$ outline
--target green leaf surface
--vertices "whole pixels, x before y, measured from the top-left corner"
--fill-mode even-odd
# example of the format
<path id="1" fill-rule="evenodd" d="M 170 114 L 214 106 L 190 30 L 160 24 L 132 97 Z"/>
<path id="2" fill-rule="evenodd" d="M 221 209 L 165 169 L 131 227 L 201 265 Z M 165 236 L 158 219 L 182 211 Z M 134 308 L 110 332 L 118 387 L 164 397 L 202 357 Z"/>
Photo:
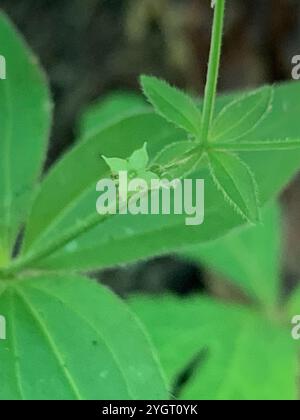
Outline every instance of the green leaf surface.
<path id="1" fill-rule="evenodd" d="M 259 151 L 263 152 L 280 150 L 284 151 L 300 149 L 300 140 L 284 139 L 286 140 L 279 140 L 267 141 L 255 142 L 223 143 L 214 143 L 214 150 L 223 151 L 248 152 L 255 152 Z"/>
<path id="2" fill-rule="evenodd" d="M 184 300 L 173 297 L 153 298 L 137 297 L 132 299 L 131 306 L 146 326 L 159 353 L 163 366 L 172 385 L 177 382 L 178 378 L 193 362 L 194 370 L 188 381 L 181 389 L 178 396 L 181 399 L 210 400 L 293 400 L 297 398 L 297 351 L 291 339 L 289 330 L 276 326 L 257 315 L 243 308 L 222 304 L 205 297 L 197 297 Z"/>
<path id="3" fill-rule="evenodd" d="M 113 174 L 117 174 L 121 171 L 127 171 L 129 170 L 129 166 L 127 161 L 126 159 L 112 158 L 108 158 L 104 156 L 102 156 L 108 166 Z"/>
<path id="4" fill-rule="evenodd" d="M 42 244 L 59 236 L 76 224 L 79 224 L 90 216 L 96 214 L 96 203 L 97 197 L 96 184 L 100 179 L 110 176 L 110 172 L 106 162 L 100 156 L 118 156 L 123 159 L 127 159 L 134 151 L 142 147 L 146 139 L 151 140 L 149 145 L 150 151 L 159 149 L 162 144 L 168 144 L 170 139 L 175 139 L 182 135 L 182 131 L 178 131 L 152 112 L 146 112 L 123 119 L 112 125 L 93 134 L 85 141 L 81 142 L 54 167 L 45 179 L 33 207 L 25 237 L 25 249 L 32 248 L 35 242 Z M 79 162 L 82 170 L 78 172 Z"/>
<path id="5" fill-rule="evenodd" d="M 234 232 L 230 235 L 208 244 L 193 247 L 184 254 L 193 260 L 202 264 L 217 273 L 223 276 L 244 290 L 250 296 L 258 300 L 265 306 L 270 306 L 274 308 L 279 302 L 281 287 L 281 258 L 282 254 L 281 243 L 282 238 L 281 231 L 281 222 L 280 211 L 277 205 L 267 206 L 263 213 L 261 224 Z"/>
<path id="6" fill-rule="evenodd" d="M 0 13 L 0 35 L 1 41 L 0 54 L 6 58 L 6 79 L 0 81 L 0 224 L 0 266 L 5 264 L 10 255 L 13 244 L 21 224 L 24 220 L 34 191 L 35 182 L 40 174 L 46 150 L 51 120 L 51 107 L 47 85 L 36 59 L 22 38 L 3 13 Z"/>
<path id="7" fill-rule="evenodd" d="M 147 144 L 145 143 L 141 149 L 134 151 L 132 155 L 130 156 L 128 161 L 132 169 L 136 171 L 144 170 L 146 169 L 149 162 L 149 156 L 147 150 Z"/>
<path id="8" fill-rule="evenodd" d="M 248 166 L 236 155 L 223 152 L 212 151 L 209 155 L 209 161 L 210 171 L 217 188 L 223 193 L 225 198 L 234 208 L 234 209 L 246 219 L 253 223 L 257 223 L 260 220 L 259 211 L 258 190 L 254 176 Z"/>
<path id="9" fill-rule="evenodd" d="M 127 158 L 147 141 L 150 159 L 153 159 L 166 145 L 183 140 L 183 131 L 175 129 L 158 116 L 148 113 L 124 119 L 92 136 L 66 155 L 52 170 L 43 182 L 40 192 L 34 205 L 27 230 L 25 250 L 34 250 L 58 238 L 66 231 L 95 213 L 95 204 L 98 196 L 95 191 L 96 182 L 109 174 L 107 165 L 99 159 L 99 155 Z M 201 168 L 188 177 L 205 180 L 205 222 L 200 226 L 185 226 L 185 216 L 116 216 L 70 243 L 54 255 L 35 265 L 40 268 L 57 268 L 86 270 L 126 263 L 171 252 L 218 238 L 244 223 L 243 219 L 224 198 L 223 193 L 217 189 L 207 169 Z M 300 150 L 281 151 L 269 151 L 267 161 L 265 153 L 253 152 L 241 153 L 240 156 L 252 170 L 258 185 L 261 204 L 264 205 L 277 196 L 297 172 L 300 164 Z M 250 133 L 247 142 L 268 141 L 273 138 L 299 138 L 299 106 L 300 84 L 292 83 L 275 88 L 274 101 L 272 110 L 257 129 Z M 219 97 L 217 109 L 222 109 L 226 103 L 231 102 L 233 97 Z"/>
<path id="10" fill-rule="evenodd" d="M 286 307 L 288 315 L 290 318 L 291 319 L 296 316 L 299 315 L 300 317 L 300 287 L 298 286 L 292 293 L 288 300 Z"/>
<path id="11" fill-rule="evenodd" d="M 198 145 L 194 142 L 188 141 L 182 141 L 167 145 L 166 147 L 161 150 L 155 158 L 152 163 L 154 167 L 158 166 L 159 169 L 162 176 L 167 176 L 171 179 L 180 179 L 186 177 L 191 173 L 195 172 L 196 167 L 199 162 L 201 158 L 201 154 L 194 149 Z"/>
<path id="12" fill-rule="evenodd" d="M 101 129 L 121 119 L 142 111 L 147 110 L 149 107 L 143 97 L 130 92 L 117 92 L 111 94 L 89 106 L 83 113 L 79 123 L 79 129 L 78 129 L 80 138 L 84 138 L 88 136 L 92 133 Z"/>
<path id="13" fill-rule="evenodd" d="M 146 76 L 142 76 L 141 79 L 142 88 L 144 93 L 157 112 L 164 118 L 197 137 L 200 133 L 201 119 L 201 114 L 195 103 L 193 101 L 188 95 L 174 87 L 172 87 L 166 82 L 153 77 Z"/>
<path id="14" fill-rule="evenodd" d="M 216 142 L 221 142 L 225 141 L 232 142 L 237 140 L 247 135 L 262 123 L 263 119 L 271 112 L 271 108 L 273 96 L 273 87 L 265 87 L 263 88 L 240 97 L 234 100 L 223 108 L 213 123 L 209 136 L 210 140 Z"/>
<path id="15" fill-rule="evenodd" d="M 1 377 L 0 400 L 63 400 L 156 399 L 168 398 L 165 383 L 151 347 L 141 328 L 125 304 L 109 291 L 85 278 L 69 275 L 61 276 L 50 275 L 46 276 L 6 283 L 7 287 L 2 292 L 0 298 L 0 313 L 7 318 L 7 339 L 0 341 L 0 371 Z"/>

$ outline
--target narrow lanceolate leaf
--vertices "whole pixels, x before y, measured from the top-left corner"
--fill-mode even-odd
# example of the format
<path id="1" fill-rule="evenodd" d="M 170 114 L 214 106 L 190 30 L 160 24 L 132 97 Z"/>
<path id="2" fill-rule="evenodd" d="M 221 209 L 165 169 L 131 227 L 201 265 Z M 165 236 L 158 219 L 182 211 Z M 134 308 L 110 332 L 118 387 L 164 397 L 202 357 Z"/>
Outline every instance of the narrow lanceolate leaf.
<path id="1" fill-rule="evenodd" d="M 213 147 L 216 150 L 222 151 L 222 150 L 242 152 L 269 151 L 273 151 L 280 150 L 284 151 L 300 149 L 300 140 L 298 139 L 295 140 L 288 139 L 284 140 L 276 140 L 252 142 L 225 143 L 219 142 L 221 143 L 214 143 Z"/>
<path id="2" fill-rule="evenodd" d="M 153 159 L 165 146 L 182 140 L 184 133 L 153 113 L 140 113 L 139 115 L 128 117 L 94 134 L 79 144 L 55 166 L 42 183 L 41 190 L 36 199 L 27 229 L 24 250 L 28 253 L 35 252 L 56 241 L 67 232 L 96 214 L 95 205 L 98 195 L 95 189 L 98 180 L 110 175 L 109 168 L 100 156 L 127 158 L 147 141 L 150 159 Z M 35 266 L 40 269 L 55 269 L 90 270 L 124 264 L 157 255 L 169 253 L 185 247 L 210 241 L 222 236 L 243 223 L 243 219 L 224 199 L 224 195 L 217 189 L 208 170 L 202 168 L 189 178 L 205 179 L 205 223 L 194 227 L 185 225 L 185 215 L 181 216 L 134 215 L 115 216 L 74 240 L 51 256 L 39 261 Z M 266 153 L 243 153 L 243 159 L 253 172 L 259 189 L 259 196 L 262 206 L 276 198 L 285 185 L 292 179 L 299 170 L 300 150 L 270 151 L 266 165 Z M 268 140 L 274 138 L 288 138 L 295 139 L 299 137 L 299 106 L 300 84 L 290 83 L 275 88 L 274 102 L 272 110 L 266 119 L 247 137 L 247 141 Z M 217 108 L 222 109 L 226 103 L 232 102 L 232 95 L 218 98 Z"/>
<path id="3" fill-rule="evenodd" d="M 217 186 L 223 193 L 225 198 L 234 208 L 238 212 L 247 220 L 253 223 L 257 223 L 259 220 L 259 206 L 257 186 L 255 179 L 248 166 L 240 159 L 236 155 L 222 152 L 211 152 L 209 155 L 209 161 L 210 171 L 214 181 Z"/>
<path id="4" fill-rule="evenodd" d="M 263 120 L 272 109 L 273 93 L 273 87 L 265 87 L 263 88 L 241 97 L 224 107 L 216 118 L 212 126 L 209 136 L 210 140 L 214 142 L 233 142 L 245 136 L 255 129 Z"/>
<path id="5" fill-rule="evenodd" d="M 49 275 L 44 277 L 24 279 L 20 282 L 9 282 L 0 295 L 0 313 L 4 315 L 7 321 L 6 340 L 0 340 L 0 400 L 58 400 L 167 399 L 168 395 L 164 381 L 150 344 L 139 325 L 124 303 L 109 291 L 88 279 L 77 276 L 68 275 L 62 276 Z"/>
<path id="6" fill-rule="evenodd" d="M 157 112 L 166 119 L 195 136 L 199 136 L 201 121 L 201 113 L 191 98 L 183 92 L 174 87 L 172 87 L 166 82 L 153 77 L 145 76 L 141 76 L 141 82 L 144 93 Z"/>
<path id="7" fill-rule="evenodd" d="M 6 59 L 6 80 L 0 80 L 0 266 L 5 264 L 6 258 L 10 252 L 20 225 L 25 219 L 33 192 L 35 183 L 40 173 L 47 145 L 51 116 L 51 109 L 47 84 L 35 58 L 16 30 L 2 13 L 0 13 L 0 37 L 1 41 L 0 54 Z"/>
<path id="8" fill-rule="evenodd" d="M 196 168 L 197 164 L 200 160 L 202 155 L 200 151 L 196 149 L 197 145 L 195 142 L 185 141 L 173 143 L 168 145 L 160 151 L 153 161 L 153 168 L 157 167 L 157 169 L 162 177 L 166 177 L 170 179 L 180 179 L 192 173 Z"/>

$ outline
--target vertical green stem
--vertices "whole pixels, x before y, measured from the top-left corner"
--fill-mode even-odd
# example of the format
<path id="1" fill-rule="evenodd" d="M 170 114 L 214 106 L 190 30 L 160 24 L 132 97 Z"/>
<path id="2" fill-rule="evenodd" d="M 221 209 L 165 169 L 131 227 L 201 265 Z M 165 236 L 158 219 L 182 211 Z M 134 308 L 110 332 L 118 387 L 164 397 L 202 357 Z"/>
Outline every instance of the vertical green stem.
<path id="1" fill-rule="evenodd" d="M 225 0 L 216 0 L 215 7 L 213 28 L 210 53 L 206 86 L 205 90 L 202 122 L 201 135 L 201 142 L 205 145 L 208 141 L 208 136 L 210 127 L 214 114 L 215 100 L 216 96 L 220 62 L 222 42 L 225 8 Z"/>

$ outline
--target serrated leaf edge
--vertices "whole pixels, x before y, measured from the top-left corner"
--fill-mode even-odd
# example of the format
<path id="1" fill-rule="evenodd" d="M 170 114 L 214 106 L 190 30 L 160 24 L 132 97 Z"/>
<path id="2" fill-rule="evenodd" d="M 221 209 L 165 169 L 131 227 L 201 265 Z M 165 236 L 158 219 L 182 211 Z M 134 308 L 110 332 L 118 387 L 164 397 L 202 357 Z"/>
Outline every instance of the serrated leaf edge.
<path id="1" fill-rule="evenodd" d="M 200 136 L 201 120 L 201 111 L 197 107 L 191 97 L 182 90 L 170 84 L 164 80 L 153 76 L 149 76 L 143 75 L 140 79 L 142 88 L 142 92 L 152 106 L 159 115 L 170 123 L 190 134 L 196 137 Z M 199 115 L 199 126 L 195 125 L 183 114 L 181 114 L 186 121 L 188 126 L 191 126 L 193 129 L 189 130 L 185 127 L 179 123 L 175 122 L 169 118 L 163 113 L 160 111 L 152 99 L 147 93 L 143 82 L 144 78 L 151 78 L 156 80 L 163 84 L 168 88 L 170 88 L 176 91 L 187 99 L 190 104 L 192 105 Z M 173 107 L 173 104 L 168 101 L 162 96 L 160 96 L 167 104 Z M 174 107 L 175 110 L 179 113 L 178 109 Z"/>
<path id="2" fill-rule="evenodd" d="M 191 140 L 185 140 L 187 141 L 176 142 L 169 144 L 162 149 L 155 157 L 151 163 L 154 164 L 155 164 L 158 159 L 167 151 L 173 147 L 174 145 L 189 144 L 192 146 L 193 144 L 196 148 L 198 144 L 198 143 L 190 141 Z M 182 179 L 193 173 L 196 169 L 200 161 L 203 158 L 204 154 L 200 155 L 199 153 L 199 158 L 195 164 L 191 166 L 191 167 L 188 171 L 184 172 L 180 178 Z M 180 164 L 180 161 L 178 161 L 178 164 Z M 176 163 L 176 161 L 173 162 Z"/>
<path id="3" fill-rule="evenodd" d="M 242 218 L 253 225 L 257 224 L 251 220 L 235 202 L 231 198 L 227 193 L 220 183 L 215 174 L 214 170 L 212 166 L 211 161 L 209 154 L 208 155 L 208 164 L 210 173 L 215 184 L 219 191 L 221 191 L 225 199 Z M 254 174 L 247 164 L 234 153 L 226 153 L 233 156 L 246 168 L 250 175 L 253 183 L 257 206 L 259 211 L 260 206 L 259 191 Z M 231 179 L 233 178 L 229 173 Z M 260 217 L 260 211 L 259 213 L 259 219 Z"/>
<path id="4" fill-rule="evenodd" d="M 244 142 L 232 143 L 222 142 L 214 144 L 213 150 L 223 151 L 228 150 L 226 151 L 247 152 L 261 152 L 285 150 L 297 150 L 300 146 L 300 139 L 291 139 L 287 138 L 285 139 L 272 140 L 268 140 L 249 142 Z M 281 147 L 275 147 L 279 145 Z"/>
<path id="5" fill-rule="evenodd" d="M 266 86 L 239 97 L 228 104 L 222 109 L 213 122 L 210 132 L 210 134 L 213 130 L 215 125 L 222 116 L 233 106 L 246 99 L 256 95 L 256 94 L 265 89 L 269 88 L 270 92 L 269 102 L 267 107 L 265 111 L 257 121 L 252 127 L 252 128 L 243 132 L 240 136 L 229 139 L 227 142 L 234 142 L 244 137 L 253 131 L 266 119 L 267 115 L 271 112 L 273 108 L 274 96 L 274 86 Z M 214 136 L 209 136 L 211 142 L 217 142 L 220 137 L 225 134 L 223 132 L 218 136 L 212 137 Z M 250 111 L 244 115 L 243 119 L 245 119 L 252 111 Z M 237 126 L 241 120 L 238 120 Z M 230 129 L 235 126 L 231 126 Z"/>

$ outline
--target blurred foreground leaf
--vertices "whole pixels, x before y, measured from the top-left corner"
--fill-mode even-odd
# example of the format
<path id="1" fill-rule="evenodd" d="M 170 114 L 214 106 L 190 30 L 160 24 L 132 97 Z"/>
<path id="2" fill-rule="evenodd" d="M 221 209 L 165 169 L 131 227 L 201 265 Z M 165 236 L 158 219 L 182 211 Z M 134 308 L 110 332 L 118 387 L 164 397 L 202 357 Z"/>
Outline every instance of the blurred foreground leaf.
<path id="1" fill-rule="evenodd" d="M 297 396 L 297 351 L 291 338 L 289 330 L 275 325 L 247 309 L 225 305 L 204 297 L 197 297 L 184 300 L 173 297 L 154 298 L 136 297 L 131 300 L 131 306 L 142 320 L 147 328 L 159 353 L 170 383 L 174 385 L 183 372 L 192 364 L 193 369 L 187 383 L 184 383 L 180 389 L 179 398 L 183 399 L 210 400 L 295 400 Z"/>
<path id="2" fill-rule="evenodd" d="M 36 59 L 31 52 L 20 35 L 4 15 L 0 11 L 0 25 L 1 53 L 6 59 L 6 80 L 1 80 L 0 87 L 0 267 L 5 264 L 11 255 L 13 245 L 21 224 L 25 219 L 34 191 L 38 176 L 40 175 L 46 152 L 51 120 L 51 105 L 46 81 Z"/>
<path id="3" fill-rule="evenodd" d="M 7 340 L 0 341 L 0 374 L 1 378 L 0 389 L 0 400 L 45 400 L 140 399 L 167 399 L 168 395 L 165 384 L 149 343 L 140 327 L 124 303 L 106 289 L 84 278 L 70 275 L 60 276 L 49 275 L 15 282 L 6 282 L 3 286 L 0 297 L 0 313 L 7 317 Z"/>

